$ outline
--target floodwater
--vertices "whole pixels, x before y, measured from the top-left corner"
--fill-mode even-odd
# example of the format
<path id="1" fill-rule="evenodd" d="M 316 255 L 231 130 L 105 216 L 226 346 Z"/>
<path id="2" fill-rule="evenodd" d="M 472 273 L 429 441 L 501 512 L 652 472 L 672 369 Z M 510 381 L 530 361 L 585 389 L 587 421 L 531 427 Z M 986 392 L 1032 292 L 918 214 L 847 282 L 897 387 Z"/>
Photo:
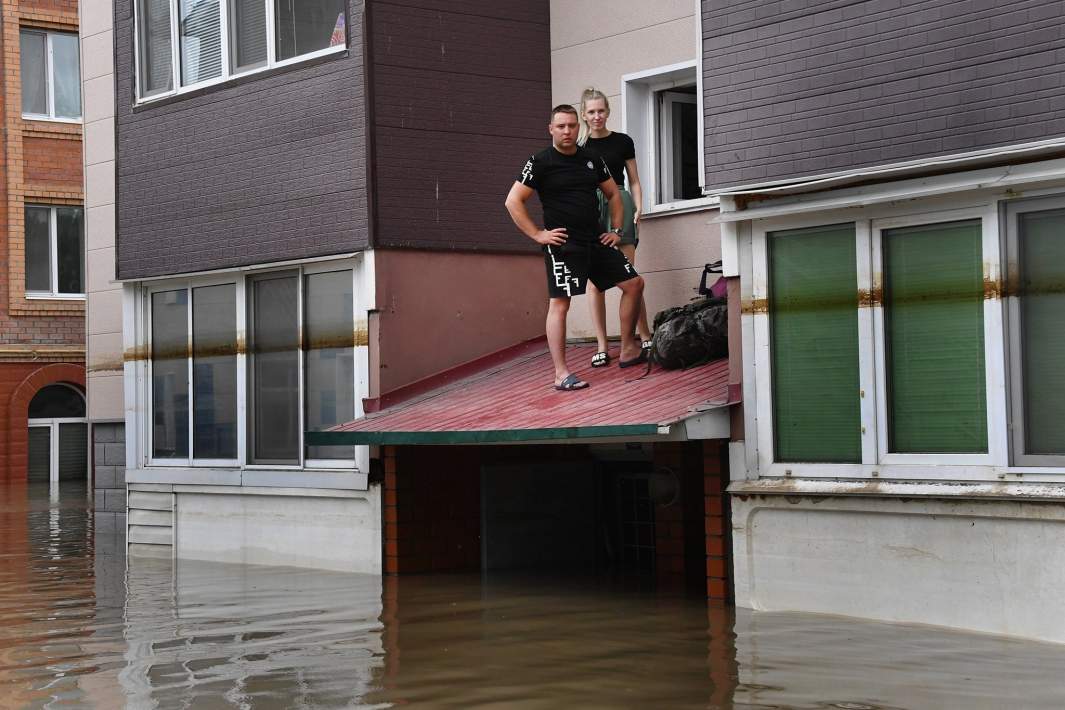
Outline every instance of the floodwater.
<path id="1" fill-rule="evenodd" d="M 756 613 L 707 608 L 700 599 L 591 580 L 464 576 L 389 578 L 300 570 L 138 559 L 126 564 L 121 539 L 93 535 L 93 519 L 84 488 L 65 488 L 53 499 L 46 489 L 0 488 L 0 708 L 263 708 L 402 707 L 427 708 L 796 708 L 857 710 L 883 708 L 1004 709 L 1065 707 L 1065 647 L 908 626 L 879 624 L 816 615 Z"/>

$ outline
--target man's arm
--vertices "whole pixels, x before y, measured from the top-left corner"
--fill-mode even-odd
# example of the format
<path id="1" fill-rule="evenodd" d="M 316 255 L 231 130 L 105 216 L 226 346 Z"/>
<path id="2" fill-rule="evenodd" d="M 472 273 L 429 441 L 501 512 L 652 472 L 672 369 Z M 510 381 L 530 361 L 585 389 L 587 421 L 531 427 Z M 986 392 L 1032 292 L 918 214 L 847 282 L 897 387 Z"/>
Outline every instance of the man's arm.
<path id="1" fill-rule="evenodd" d="M 620 193 L 613 178 L 602 181 L 599 186 L 604 195 L 607 199 L 611 218 L 611 224 L 617 227 L 621 226 L 624 215 L 624 208 Z M 620 235 L 613 232 L 607 232 L 600 236 L 600 240 L 604 245 L 612 247 L 617 245 L 621 239 Z"/>
<path id="2" fill-rule="evenodd" d="M 534 194 L 534 190 L 516 180 L 511 188 L 505 201 L 505 205 L 514 223 L 521 232 L 541 245 L 550 245 L 557 246 L 565 243 L 567 236 L 565 228 L 558 228 L 551 230 L 542 230 L 538 228 L 529 215 L 526 205 L 527 200 Z"/>

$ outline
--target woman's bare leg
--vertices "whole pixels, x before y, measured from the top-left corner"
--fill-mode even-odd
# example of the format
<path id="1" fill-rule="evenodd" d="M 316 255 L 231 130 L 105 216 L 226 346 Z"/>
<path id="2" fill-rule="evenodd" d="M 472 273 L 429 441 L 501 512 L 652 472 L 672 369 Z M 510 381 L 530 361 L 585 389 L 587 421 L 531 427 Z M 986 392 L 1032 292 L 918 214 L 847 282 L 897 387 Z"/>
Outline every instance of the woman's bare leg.
<path id="1" fill-rule="evenodd" d="M 595 328 L 598 352 L 609 352 L 608 347 L 605 306 L 605 297 L 603 292 L 598 289 L 589 281 L 587 285 L 587 293 L 591 317 Z"/>

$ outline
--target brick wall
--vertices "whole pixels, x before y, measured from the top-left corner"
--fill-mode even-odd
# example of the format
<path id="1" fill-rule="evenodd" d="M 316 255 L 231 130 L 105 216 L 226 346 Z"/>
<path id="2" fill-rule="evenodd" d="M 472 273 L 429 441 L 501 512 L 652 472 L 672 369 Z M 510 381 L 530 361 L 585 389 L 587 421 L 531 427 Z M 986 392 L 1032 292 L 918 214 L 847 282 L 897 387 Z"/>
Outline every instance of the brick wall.
<path id="1" fill-rule="evenodd" d="M 719 189 L 1009 145 L 1065 135 L 1065 105 L 1059 100 L 1063 81 L 1059 67 L 1065 47 L 1065 4 L 1057 0 L 1017 0 L 1006 4 L 995 0 L 806 0 L 769 4 L 755 0 L 702 0 L 706 185 Z"/>
<path id="2" fill-rule="evenodd" d="M 368 245 L 366 134 L 364 123 L 363 0 L 348 0 L 348 52 L 224 83 L 185 95 L 134 107 L 132 0 L 117 0 L 114 5 L 117 163 L 117 277 L 136 278 L 358 251 Z"/>
<path id="3" fill-rule="evenodd" d="M 384 480 L 384 570 L 388 574 L 478 570 L 480 565 L 480 452 L 474 447 L 386 446 L 383 450 Z"/>
<path id="4" fill-rule="evenodd" d="M 124 534 L 126 517 L 125 453 L 124 423 L 93 423 L 92 428 L 94 501 L 95 513 L 95 530 L 98 535 Z"/>
<path id="5" fill-rule="evenodd" d="M 77 3 L 69 1 L 41 2 L 2 0 L 0 4 L 0 63 L 5 80 L 0 94 L 4 132 L 0 152 L 0 344 L 49 344 L 84 345 L 84 302 L 68 300 L 29 300 L 25 298 L 24 207 L 26 203 L 61 205 L 81 205 L 83 201 L 81 145 L 82 127 L 77 124 L 22 119 L 21 99 L 20 27 L 78 33 Z"/>
<path id="6" fill-rule="evenodd" d="M 733 597 L 730 522 L 731 518 L 728 506 L 728 496 L 726 492 L 728 478 L 727 443 L 720 441 L 707 441 L 702 444 L 705 504 L 705 528 L 707 595 L 712 603 L 731 602 Z"/>
<path id="7" fill-rule="evenodd" d="M 56 383 L 67 383 L 75 385 L 83 392 L 85 387 L 85 370 L 81 363 L 0 362 L 0 483 L 15 481 L 25 481 L 27 473 L 28 417 L 28 406 L 34 395 L 45 386 Z"/>
<path id="8" fill-rule="evenodd" d="M 516 231 L 501 203 L 527 157 L 551 143 L 546 131 L 550 101 L 549 1 L 510 3 L 482 0 L 446 3 L 435 0 L 406 0 L 402 2 L 373 2 L 370 6 L 374 143 L 375 245 L 443 249 L 535 251 L 535 245 Z"/>

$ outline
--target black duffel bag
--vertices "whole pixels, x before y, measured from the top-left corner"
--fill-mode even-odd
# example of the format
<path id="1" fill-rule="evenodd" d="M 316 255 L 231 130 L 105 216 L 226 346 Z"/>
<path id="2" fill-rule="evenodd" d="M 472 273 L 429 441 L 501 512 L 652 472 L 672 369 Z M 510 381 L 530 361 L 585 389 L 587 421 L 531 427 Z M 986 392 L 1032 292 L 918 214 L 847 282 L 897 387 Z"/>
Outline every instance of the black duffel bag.
<path id="1" fill-rule="evenodd" d="M 653 361 L 666 369 L 685 369 L 726 357 L 728 353 L 727 332 L 728 324 L 727 303 L 725 299 L 712 297 L 698 300 L 683 306 L 666 309 L 658 313 L 654 319 L 654 334 L 652 342 Z"/>

